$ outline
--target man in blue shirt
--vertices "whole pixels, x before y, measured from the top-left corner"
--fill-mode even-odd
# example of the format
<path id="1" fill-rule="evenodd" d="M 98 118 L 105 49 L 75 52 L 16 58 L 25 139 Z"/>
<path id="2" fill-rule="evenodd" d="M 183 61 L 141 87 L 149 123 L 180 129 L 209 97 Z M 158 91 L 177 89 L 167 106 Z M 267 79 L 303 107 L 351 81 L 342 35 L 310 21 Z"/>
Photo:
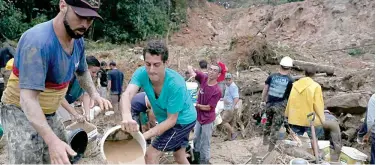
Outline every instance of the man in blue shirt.
<path id="1" fill-rule="evenodd" d="M 143 134 L 146 140 L 156 136 L 152 143 L 146 151 L 145 160 L 147 164 L 158 164 L 162 152 L 174 151 L 175 161 L 180 164 L 189 164 L 188 159 L 187 161 L 185 150 L 188 145 L 189 134 L 195 124 L 197 116 L 195 108 L 191 100 L 190 95 L 186 87 L 184 79 L 179 73 L 171 69 L 167 68 L 168 58 L 168 50 L 165 44 L 161 41 L 150 41 L 144 49 L 143 52 L 145 66 L 138 68 L 133 75 L 130 83 L 121 98 L 122 106 L 123 121 L 122 125 L 124 131 L 131 132 L 137 132 L 139 128 L 136 121 L 132 120 L 131 109 L 131 101 L 141 87 L 143 88 L 151 104 L 155 116 L 159 124 Z"/>
<path id="2" fill-rule="evenodd" d="M 118 112 L 119 108 L 120 94 L 121 96 L 124 77 L 123 73 L 117 69 L 116 64 L 115 62 L 110 62 L 110 65 L 111 71 L 108 72 L 108 90 L 110 93 L 110 98 L 112 106 L 113 105 L 115 113 L 116 112 Z"/>
<path id="3" fill-rule="evenodd" d="M 75 73 L 81 87 L 89 93 L 90 97 L 98 103 L 102 109 L 107 109 L 112 106 L 108 101 L 100 97 L 93 83 L 85 61 L 84 40 L 82 37 L 93 22 L 94 18 L 101 18 L 98 14 L 99 4 L 98 0 L 65 0 L 59 2 L 60 13 L 52 20 L 37 25 L 23 33 L 18 43 L 16 54 L 14 57 L 14 63 L 7 87 L 3 94 L 1 108 L 1 118 L 8 144 L 8 164 L 70 164 L 68 155 L 75 156 L 76 154 L 66 142 L 63 125 L 57 118 L 56 111 L 65 95 L 70 81 Z"/>
<path id="4" fill-rule="evenodd" d="M 237 135 L 232 127 L 229 123 L 232 121 L 234 114 L 233 115 L 236 106 L 239 100 L 239 90 L 237 86 L 233 81 L 232 76 L 230 73 L 226 73 L 225 78 L 225 85 L 226 83 L 224 98 L 223 97 L 224 105 L 224 110 L 222 116 L 223 121 L 222 122 L 221 124 L 227 129 L 228 133 L 228 138 L 225 140 L 229 140 L 231 141 L 236 139 Z"/>

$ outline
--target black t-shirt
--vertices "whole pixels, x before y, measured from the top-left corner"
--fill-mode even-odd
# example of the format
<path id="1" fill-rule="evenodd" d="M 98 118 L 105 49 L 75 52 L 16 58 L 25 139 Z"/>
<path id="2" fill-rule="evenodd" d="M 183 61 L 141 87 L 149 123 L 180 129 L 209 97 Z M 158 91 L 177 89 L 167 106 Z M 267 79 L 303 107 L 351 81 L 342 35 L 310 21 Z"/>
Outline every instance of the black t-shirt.
<path id="1" fill-rule="evenodd" d="M 0 68 L 4 68 L 5 67 L 7 62 L 12 58 L 13 58 L 14 51 L 12 50 L 10 49 L 12 48 L 4 47 L 6 48 L 1 48 L 0 51 Z"/>
<path id="2" fill-rule="evenodd" d="M 100 77 L 100 85 L 103 87 L 107 87 L 108 82 L 107 79 L 107 71 L 105 69 L 101 68 L 98 72 L 98 77 Z"/>
<path id="3" fill-rule="evenodd" d="M 292 88 L 292 85 L 294 81 L 289 75 L 283 75 L 279 73 L 275 73 L 271 75 L 270 75 L 265 82 L 265 84 L 269 85 L 268 96 L 268 103 L 274 103 L 283 101 L 288 99 L 289 96 Z"/>

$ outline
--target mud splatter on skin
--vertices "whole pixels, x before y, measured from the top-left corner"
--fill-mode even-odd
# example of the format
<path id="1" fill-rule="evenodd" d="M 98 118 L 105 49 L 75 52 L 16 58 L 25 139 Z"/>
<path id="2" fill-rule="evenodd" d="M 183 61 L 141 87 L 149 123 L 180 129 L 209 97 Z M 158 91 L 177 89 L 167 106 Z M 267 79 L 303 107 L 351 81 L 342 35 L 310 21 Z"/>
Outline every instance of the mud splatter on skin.
<path id="1" fill-rule="evenodd" d="M 97 92 L 93 82 L 91 76 L 89 72 L 89 70 L 84 71 L 86 72 L 80 73 L 78 72 L 76 73 L 77 79 L 78 80 L 81 87 L 87 92 L 88 92 L 91 97 L 95 96 L 94 95 L 94 94 L 99 95 L 98 92 Z"/>

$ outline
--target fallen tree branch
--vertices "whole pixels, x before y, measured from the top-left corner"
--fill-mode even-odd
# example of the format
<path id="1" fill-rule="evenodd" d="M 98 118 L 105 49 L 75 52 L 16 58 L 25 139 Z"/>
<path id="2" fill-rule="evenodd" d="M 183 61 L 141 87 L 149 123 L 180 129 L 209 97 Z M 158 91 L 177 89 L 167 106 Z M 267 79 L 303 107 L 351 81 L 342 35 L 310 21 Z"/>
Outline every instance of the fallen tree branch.
<path id="1" fill-rule="evenodd" d="M 309 62 L 298 60 L 294 60 L 293 64 L 293 68 L 297 70 L 307 70 L 313 68 L 315 69 L 317 73 L 325 73 L 330 76 L 334 75 L 334 71 L 335 71 L 334 67 L 327 65 L 319 64 L 311 62 Z"/>

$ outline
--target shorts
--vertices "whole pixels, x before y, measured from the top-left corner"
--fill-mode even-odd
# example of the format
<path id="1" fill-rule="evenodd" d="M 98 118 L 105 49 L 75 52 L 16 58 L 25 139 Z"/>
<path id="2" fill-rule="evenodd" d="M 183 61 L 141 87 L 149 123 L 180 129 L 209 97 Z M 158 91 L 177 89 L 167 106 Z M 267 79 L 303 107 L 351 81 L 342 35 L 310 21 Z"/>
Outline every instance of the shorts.
<path id="1" fill-rule="evenodd" d="M 158 151 L 167 152 L 173 151 L 174 152 L 179 150 L 179 149 L 188 147 L 189 137 L 190 133 L 194 127 L 196 122 L 197 121 L 191 122 L 193 123 L 183 125 L 179 124 L 177 124 L 173 127 L 168 130 L 161 135 L 156 137 L 152 142 L 152 146 L 158 150 Z"/>
<path id="2" fill-rule="evenodd" d="M 222 118 L 223 122 L 221 123 L 230 123 L 232 120 L 234 115 L 234 111 L 232 110 L 226 110 L 222 111 Z"/>

